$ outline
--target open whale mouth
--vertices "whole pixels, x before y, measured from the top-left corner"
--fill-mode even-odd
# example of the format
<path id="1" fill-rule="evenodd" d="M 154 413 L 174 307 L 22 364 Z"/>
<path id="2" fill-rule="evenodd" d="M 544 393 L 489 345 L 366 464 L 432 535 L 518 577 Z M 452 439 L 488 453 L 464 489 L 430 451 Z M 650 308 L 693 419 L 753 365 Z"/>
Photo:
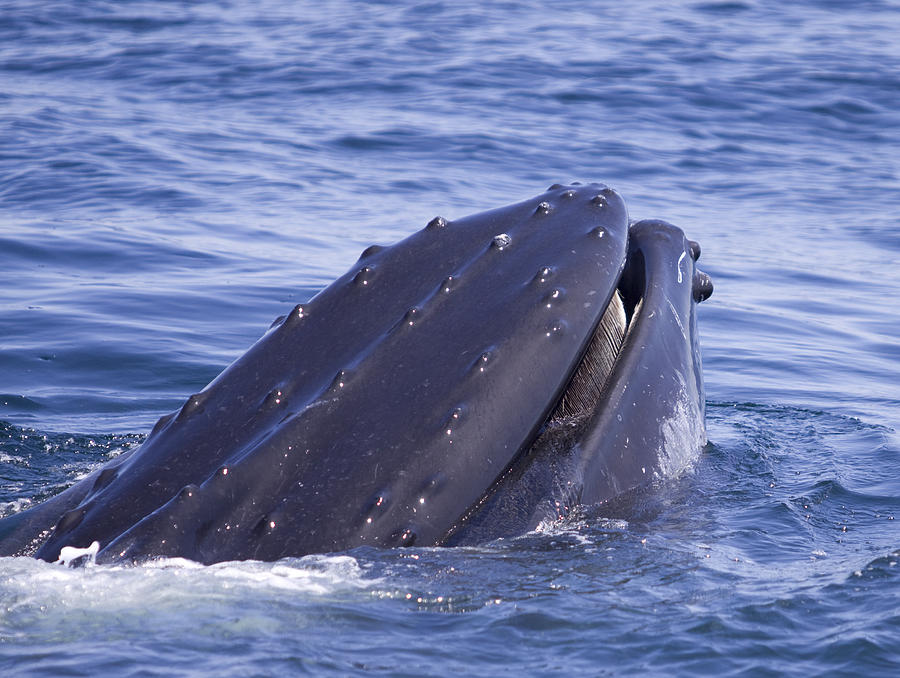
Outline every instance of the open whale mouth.
<path id="1" fill-rule="evenodd" d="M 473 544 L 498 535 L 497 524 L 505 524 L 506 535 L 521 534 L 548 519 L 562 519 L 574 505 L 602 502 L 641 484 L 669 445 L 697 449 L 698 436 L 678 438 L 668 434 L 677 416 L 694 407 L 692 434 L 702 433 L 702 379 L 693 313 L 695 304 L 706 300 L 714 291 L 710 277 L 693 266 L 701 254 L 699 243 L 684 240 L 680 230 L 662 221 L 632 222 L 625 264 L 604 312 L 594 326 L 569 378 L 542 426 L 517 458 L 513 459 L 501 477 L 443 538 L 447 545 Z M 578 457 L 585 453 L 593 456 L 591 473 Z M 634 422 L 653 417 L 645 428 Z M 522 514 L 521 506 L 532 507 L 533 513 Z"/>
<path id="2" fill-rule="evenodd" d="M 543 429 L 565 424 L 577 423 L 595 412 L 604 402 L 604 391 L 607 387 L 618 357 L 628 339 L 629 331 L 635 319 L 640 317 L 649 282 L 644 252 L 638 247 L 632 247 L 629 252 L 625 267 L 605 311 L 596 325 L 575 368 L 569 381 L 558 400 Z M 690 282 L 692 300 L 698 303 L 709 298 L 713 290 L 712 281 L 708 275 L 697 269 Z M 700 258 L 700 244 L 691 240 L 687 242 L 687 254 L 694 263 Z M 683 277 L 680 267 L 683 256 L 678 259 L 678 278 Z M 655 222 L 654 226 L 673 228 L 663 222 Z"/>
<path id="3" fill-rule="evenodd" d="M 510 536 L 530 531 L 546 518 L 563 519 L 570 508 L 581 503 L 581 484 L 573 481 L 570 473 L 561 474 L 555 468 L 578 441 L 592 416 L 602 407 L 604 391 L 609 387 L 610 379 L 627 337 L 630 322 L 641 306 L 641 297 L 634 299 L 628 308 L 622 291 L 616 288 L 590 336 L 569 380 L 543 423 L 521 453 L 511 461 L 498 479 L 455 523 L 439 541 L 448 546 L 472 545 L 501 536 Z M 566 488 L 554 480 L 557 475 L 567 475 Z M 503 526 L 499 532 L 495 529 L 498 524 Z"/>
<path id="4" fill-rule="evenodd" d="M 591 338 L 568 384 L 548 420 L 548 426 L 561 421 L 582 418 L 593 411 L 597 406 L 627 334 L 628 320 L 622 293 L 617 289 L 614 293 Z"/>
<path id="5" fill-rule="evenodd" d="M 556 406 L 547 421 L 547 427 L 563 421 L 578 420 L 594 412 L 603 399 L 602 395 L 618 357 L 627 338 L 629 328 L 636 317 L 640 316 L 648 282 L 643 250 L 632 248 L 621 277 L 603 314 L 597 323 L 578 363 Z M 705 301 L 712 293 L 713 287 L 711 279 L 703 272 L 697 271 L 691 281 L 691 294 L 695 302 Z M 687 242 L 690 259 L 695 262 L 700 258 L 700 245 L 694 241 Z"/>
<path id="6" fill-rule="evenodd" d="M 644 252 L 639 243 L 630 247 L 624 269 L 604 313 L 598 321 L 570 379 L 548 419 L 544 429 L 564 423 L 576 423 L 594 413 L 604 400 L 603 394 L 609 383 L 616 361 L 628 339 L 630 329 L 641 313 L 648 286 L 660 283 L 647 278 L 649 272 Z M 690 281 L 690 297 L 697 303 L 704 301 L 713 293 L 713 283 L 708 275 L 696 269 Z M 700 256 L 700 244 L 694 241 L 687 241 L 687 248 L 677 260 L 677 279 L 681 282 L 684 277 L 680 266 L 686 255 L 695 264 Z M 659 229 L 675 229 L 664 222 L 632 222 Z M 641 226 L 634 230 L 640 232 Z"/>

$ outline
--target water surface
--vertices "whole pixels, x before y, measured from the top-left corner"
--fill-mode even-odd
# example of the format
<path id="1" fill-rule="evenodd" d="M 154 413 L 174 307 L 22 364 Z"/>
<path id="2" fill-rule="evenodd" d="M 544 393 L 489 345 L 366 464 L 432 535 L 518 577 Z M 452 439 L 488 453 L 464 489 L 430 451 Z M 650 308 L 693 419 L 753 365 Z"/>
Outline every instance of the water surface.
<path id="1" fill-rule="evenodd" d="M 900 6 L 891 1 L 543 3 L 147 2 L 0 2 L 0 512 L 11 513 L 53 493 L 140 441 L 159 416 L 176 408 L 241 353 L 289 306 L 307 299 L 350 266 L 365 245 L 395 242 L 440 213 L 451 219 L 530 197 L 555 182 L 603 180 L 624 195 L 632 218 L 667 218 L 699 241 L 717 292 L 700 309 L 710 443 L 688 472 L 614 507 L 589 507 L 563 525 L 477 548 L 366 550 L 280 561 L 200 567 L 176 560 L 138 568 L 65 568 L 27 559 L 0 559 L 0 670 L 5 675 L 272 675 L 285 673 L 386 674 L 855 674 L 897 670 L 900 623 L 899 517 L 900 333 L 900 159 Z"/>

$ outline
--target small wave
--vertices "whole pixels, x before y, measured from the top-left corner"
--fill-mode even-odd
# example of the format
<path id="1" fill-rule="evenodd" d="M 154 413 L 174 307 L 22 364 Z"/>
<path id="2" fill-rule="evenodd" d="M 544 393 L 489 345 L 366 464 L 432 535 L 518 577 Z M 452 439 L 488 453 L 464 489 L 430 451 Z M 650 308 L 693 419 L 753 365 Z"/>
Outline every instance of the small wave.
<path id="1" fill-rule="evenodd" d="M 94 565 L 91 559 L 94 549 L 74 549 L 55 564 L 25 557 L 0 558 L 0 566 L 4 574 L 0 587 L 0 597 L 8 602 L 9 615 L 0 627 L 13 623 L 17 615 L 30 616 L 39 610 L 49 614 L 66 612 L 123 614 L 134 621 L 147 610 L 155 610 L 155 615 L 165 615 L 183 609 L 216 605 L 225 595 L 237 609 L 241 600 L 265 601 L 289 591 L 299 603 L 311 596 L 323 596 L 365 591 L 379 584 L 381 579 L 370 576 L 355 558 L 346 555 L 311 556 L 268 563 L 256 561 L 230 562 L 207 566 L 183 559 L 161 559 L 138 566 Z"/>
<path id="2" fill-rule="evenodd" d="M 8 408 L 14 411 L 21 411 L 32 412 L 41 410 L 44 406 L 32 399 L 25 396 L 13 394 L 0 394 L 0 407 Z"/>
<path id="3" fill-rule="evenodd" d="M 18 498 L 11 501 L 6 501 L 0 502 L 0 517 L 4 517 L 24 510 L 32 505 L 33 501 L 29 498 Z M 0 459 L 0 463 L 4 460 Z"/>
<path id="4" fill-rule="evenodd" d="M 342 590 L 366 588 L 378 584 L 378 579 L 368 579 L 358 561 L 354 557 L 343 555 L 313 555 L 295 559 L 285 559 L 271 563 L 262 563 L 254 561 L 224 563 L 210 566 L 211 574 L 221 581 L 226 588 L 260 588 L 323 595 Z"/>
<path id="5" fill-rule="evenodd" d="M 861 580 L 875 581 L 887 578 L 895 579 L 900 578 L 900 550 L 896 550 L 885 555 L 875 558 L 859 569 L 854 571 L 848 579 L 848 583 L 853 583 Z"/>

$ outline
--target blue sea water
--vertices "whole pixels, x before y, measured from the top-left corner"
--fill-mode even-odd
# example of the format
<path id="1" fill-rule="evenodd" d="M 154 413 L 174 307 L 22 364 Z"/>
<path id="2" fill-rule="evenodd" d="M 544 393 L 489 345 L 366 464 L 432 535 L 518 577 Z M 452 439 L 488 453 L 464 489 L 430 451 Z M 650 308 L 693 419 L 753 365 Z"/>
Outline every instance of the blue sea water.
<path id="1" fill-rule="evenodd" d="M 438 214 L 452 218 L 531 197 L 555 182 L 603 180 L 624 195 L 631 216 L 667 218 L 700 242 L 716 294 L 700 308 L 709 444 L 687 473 L 647 490 L 625 510 L 591 506 L 561 526 L 476 548 L 360 550 L 266 563 L 230 563 L 207 567 L 172 560 L 139 567 L 66 568 L 25 558 L 0 558 L 0 674 L 5 675 L 476 675 L 497 674 L 856 675 L 900 670 L 900 317 L 900 4 L 891 0 L 844 1 L 428 2 L 18 2 L 2 0 L 0 18 L 0 514 L 10 514 L 45 498 L 143 439 L 153 422 L 211 380 L 291 305 L 305 300 L 349 267 L 365 245 L 395 242 Z"/>

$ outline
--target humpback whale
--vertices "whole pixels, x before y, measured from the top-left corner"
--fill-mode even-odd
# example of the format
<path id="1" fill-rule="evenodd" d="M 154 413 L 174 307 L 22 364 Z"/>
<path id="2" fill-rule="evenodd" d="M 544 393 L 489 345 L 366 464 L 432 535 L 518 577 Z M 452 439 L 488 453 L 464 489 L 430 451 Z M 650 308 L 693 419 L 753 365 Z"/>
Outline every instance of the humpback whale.
<path id="1" fill-rule="evenodd" d="M 0 520 L 0 555 L 29 555 L 55 562 L 63 548 L 96 545 L 98 562 L 137 562 L 156 557 L 182 557 L 205 563 L 242 559 L 270 560 L 368 545 L 383 547 L 469 544 L 526 532 L 545 519 L 563 516 L 572 505 L 601 503 L 674 472 L 705 444 L 704 397 L 696 308 L 713 291 L 710 278 L 695 267 L 701 249 L 677 227 L 659 220 L 630 221 L 622 198 L 606 185 L 555 185 L 534 199 L 451 221 L 437 216 L 419 231 L 391 246 L 369 246 L 347 273 L 275 322 L 247 352 L 175 412 L 161 417 L 143 443 L 46 502 Z"/>

